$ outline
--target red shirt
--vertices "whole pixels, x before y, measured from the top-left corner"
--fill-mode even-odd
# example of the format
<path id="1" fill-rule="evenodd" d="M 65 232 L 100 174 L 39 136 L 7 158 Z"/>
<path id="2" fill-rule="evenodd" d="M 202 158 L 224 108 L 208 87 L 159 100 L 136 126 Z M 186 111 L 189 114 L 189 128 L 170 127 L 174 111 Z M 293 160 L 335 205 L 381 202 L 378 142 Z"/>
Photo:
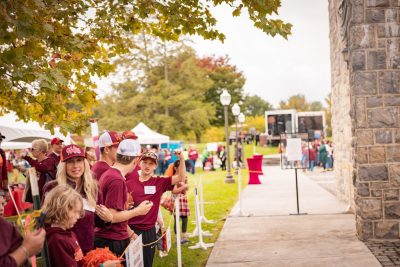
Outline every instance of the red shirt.
<path id="1" fill-rule="evenodd" d="M 102 175 L 99 183 L 101 192 L 103 197 L 103 203 L 107 208 L 111 208 L 116 210 L 121 211 L 125 210 L 126 206 L 127 198 L 127 188 L 125 180 L 120 171 L 114 168 L 111 168 Z M 128 222 L 124 221 L 124 222 L 110 224 L 112 226 L 100 228 L 95 234 L 97 237 L 114 240 L 124 240 L 130 237 L 127 230 Z"/>
<path id="2" fill-rule="evenodd" d="M 190 160 L 197 160 L 199 156 L 197 151 L 196 149 L 192 149 L 188 151 L 188 156 Z"/>
<path id="3" fill-rule="evenodd" d="M 27 156 L 23 159 L 27 160 L 32 167 L 35 167 L 37 174 L 39 178 L 38 182 L 39 194 L 40 199 L 42 198 L 43 192 L 43 188 L 46 182 L 50 180 L 55 180 L 57 167 L 55 162 L 53 158 L 47 157 L 43 160 L 39 162 L 39 161 L 32 158 L 28 156 Z M 33 202 L 30 198 L 32 197 L 31 193 L 27 193 L 27 202 Z"/>
<path id="4" fill-rule="evenodd" d="M 46 227 L 46 237 L 50 260 L 51 266 L 64 267 L 75 267 L 82 266 L 81 261 L 83 258 L 83 253 L 80 247 L 76 237 L 75 233 L 69 229 L 65 230 L 57 227 Z"/>
<path id="5" fill-rule="evenodd" d="M 107 163 L 104 161 L 98 161 L 92 166 L 91 170 L 92 174 L 95 179 L 99 181 L 101 177 L 101 175 L 107 171 L 111 166 Z"/>
<path id="6" fill-rule="evenodd" d="M 129 192 L 133 200 L 135 206 L 137 206 L 141 203 L 146 200 L 152 201 L 153 205 L 149 212 L 145 215 L 137 216 L 129 220 L 129 225 L 137 229 L 142 230 L 148 230 L 154 227 L 157 219 L 160 203 L 161 198 L 162 194 L 166 191 L 170 191 L 174 188 L 172 187 L 171 182 L 172 177 L 162 177 L 159 176 L 155 177 L 151 177 L 148 181 L 142 182 L 139 181 L 139 178 L 129 180 L 126 183 Z M 147 188 L 147 195 L 145 192 L 145 188 Z"/>
<path id="7" fill-rule="evenodd" d="M 57 154 L 53 152 L 49 154 L 48 157 L 50 157 L 54 159 L 56 164 L 57 167 L 60 161 L 60 155 L 57 155 Z"/>
<path id="8" fill-rule="evenodd" d="M 0 219 L 0 266 L 14 267 L 18 266 L 15 261 L 9 254 L 16 250 L 23 242 L 23 238 L 17 230 L 13 225 L 5 220 L 1 216 Z M 28 262 L 26 262 L 21 266 L 29 266 Z"/>

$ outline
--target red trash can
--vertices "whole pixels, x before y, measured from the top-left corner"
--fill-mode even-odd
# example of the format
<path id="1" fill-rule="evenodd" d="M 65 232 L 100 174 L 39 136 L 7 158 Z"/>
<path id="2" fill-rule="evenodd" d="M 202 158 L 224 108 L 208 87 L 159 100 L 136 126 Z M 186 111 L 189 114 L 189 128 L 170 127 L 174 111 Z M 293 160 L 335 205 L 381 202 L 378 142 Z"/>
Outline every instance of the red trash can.
<path id="1" fill-rule="evenodd" d="M 249 179 L 248 184 L 261 184 L 258 175 L 259 177 L 260 171 L 257 170 L 257 160 L 253 158 L 247 158 L 247 161 L 249 173 Z"/>

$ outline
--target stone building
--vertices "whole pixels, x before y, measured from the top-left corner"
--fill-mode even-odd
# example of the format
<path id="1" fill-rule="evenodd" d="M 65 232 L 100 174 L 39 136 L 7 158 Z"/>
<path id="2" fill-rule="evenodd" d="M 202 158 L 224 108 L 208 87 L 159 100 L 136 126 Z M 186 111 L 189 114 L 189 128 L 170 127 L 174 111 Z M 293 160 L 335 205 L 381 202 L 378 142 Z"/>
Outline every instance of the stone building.
<path id="1" fill-rule="evenodd" d="M 357 233 L 360 239 L 399 239 L 400 207 L 399 191 L 400 187 L 400 26 L 400 0 L 329 0 L 332 83 L 332 96 L 333 108 L 332 126 L 335 145 L 335 162 L 337 186 L 340 195 L 355 210 Z"/>

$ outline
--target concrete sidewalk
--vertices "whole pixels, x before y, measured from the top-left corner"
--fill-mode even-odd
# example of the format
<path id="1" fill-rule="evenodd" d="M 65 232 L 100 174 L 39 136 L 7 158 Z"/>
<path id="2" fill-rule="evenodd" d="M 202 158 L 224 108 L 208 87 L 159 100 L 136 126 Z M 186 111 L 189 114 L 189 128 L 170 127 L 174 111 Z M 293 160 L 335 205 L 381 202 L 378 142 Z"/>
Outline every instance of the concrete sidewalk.
<path id="1" fill-rule="evenodd" d="M 300 213 L 305 212 L 309 215 L 288 215 L 297 212 L 295 186 L 295 175 L 294 170 L 281 170 L 280 167 L 271 166 L 263 169 L 265 175 L 260 177 L 262 185 L 248 185 L 243 192 L 242 210 L 252 215 L 248 217 L 228 217 L 208 261 L 207 266 L 211 267 L 222 266 L 357 266 L 367 267 L 372 266 L 381 266 L 380 264 L 368 249 L 355 235 L 355 219 L 353 214 L 345 214 L 347 205 L 338 201 L 335 196 L 328 192 L 298 170 Z M 234 214 L 238 207 L 238 203 L 231 213 Z"/>

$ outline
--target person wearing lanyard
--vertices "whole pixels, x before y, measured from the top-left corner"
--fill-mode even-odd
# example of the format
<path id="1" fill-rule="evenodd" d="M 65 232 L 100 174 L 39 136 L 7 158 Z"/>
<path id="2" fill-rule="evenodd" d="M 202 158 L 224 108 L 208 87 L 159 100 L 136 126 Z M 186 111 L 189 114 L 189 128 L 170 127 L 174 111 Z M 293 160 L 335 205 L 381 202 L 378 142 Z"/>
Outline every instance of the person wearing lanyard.
<path id="1" fill-rule="evenodd" d="M 116 163 L 102 175 L 99 182 L 104 204 L 99 206 L 103 207 L 107 207 L 111 212 L 113 216 L 111 225 L 107 227 L 100 227 L 95 234 L 95 246 L 98 248 L 108 247 L 113 253 L 119 256 L 123 253 L 125 249 L 129 244 L 131 239 L 134 239 L 136 236 L 132 230 L 128 227 L 128 220 L 133 217 L 145 215 L 152 208 L 152 203 L 148 201 L 141 203 L 133 209 L 129 209 L 128 194 L 125 176 L 134 170 L 139 160 L 141 150 L 139 144 L 136 140 L 126 139 L 120 142 L 117 150 Z"/>
<path id="2" fill-rule="evenodd" d="M 141 169 L 140 174 L 138 178 L 127 181 L 128 191 L 132 198 L 135 205 L 139 205 L 143 202 L 149 201 L 153 204 L 150 210 L 146 215 L 136 216 L 129 221 L 130 228 L 138 235 L 142 235 L 144 245 L 143 250 L 144 266 L 148 267 L 152 266 L 156 244 L 150 244 L 157 240 L 155 226 L 159 209 L 161 197 L 165 191 L 171 191 L 174 185 L 180 182 L 184 182 L 186 178 L 186 170 L 184 156 L 181 150 L 175 150 L 174 152 L 178 157 L 180 161 L 179 170 L 176 175 L 169 177 L 162 177 L 154 175 L 158 162 L 157 154 L 150 152 L 143 153 L 139 164 Z"/>

